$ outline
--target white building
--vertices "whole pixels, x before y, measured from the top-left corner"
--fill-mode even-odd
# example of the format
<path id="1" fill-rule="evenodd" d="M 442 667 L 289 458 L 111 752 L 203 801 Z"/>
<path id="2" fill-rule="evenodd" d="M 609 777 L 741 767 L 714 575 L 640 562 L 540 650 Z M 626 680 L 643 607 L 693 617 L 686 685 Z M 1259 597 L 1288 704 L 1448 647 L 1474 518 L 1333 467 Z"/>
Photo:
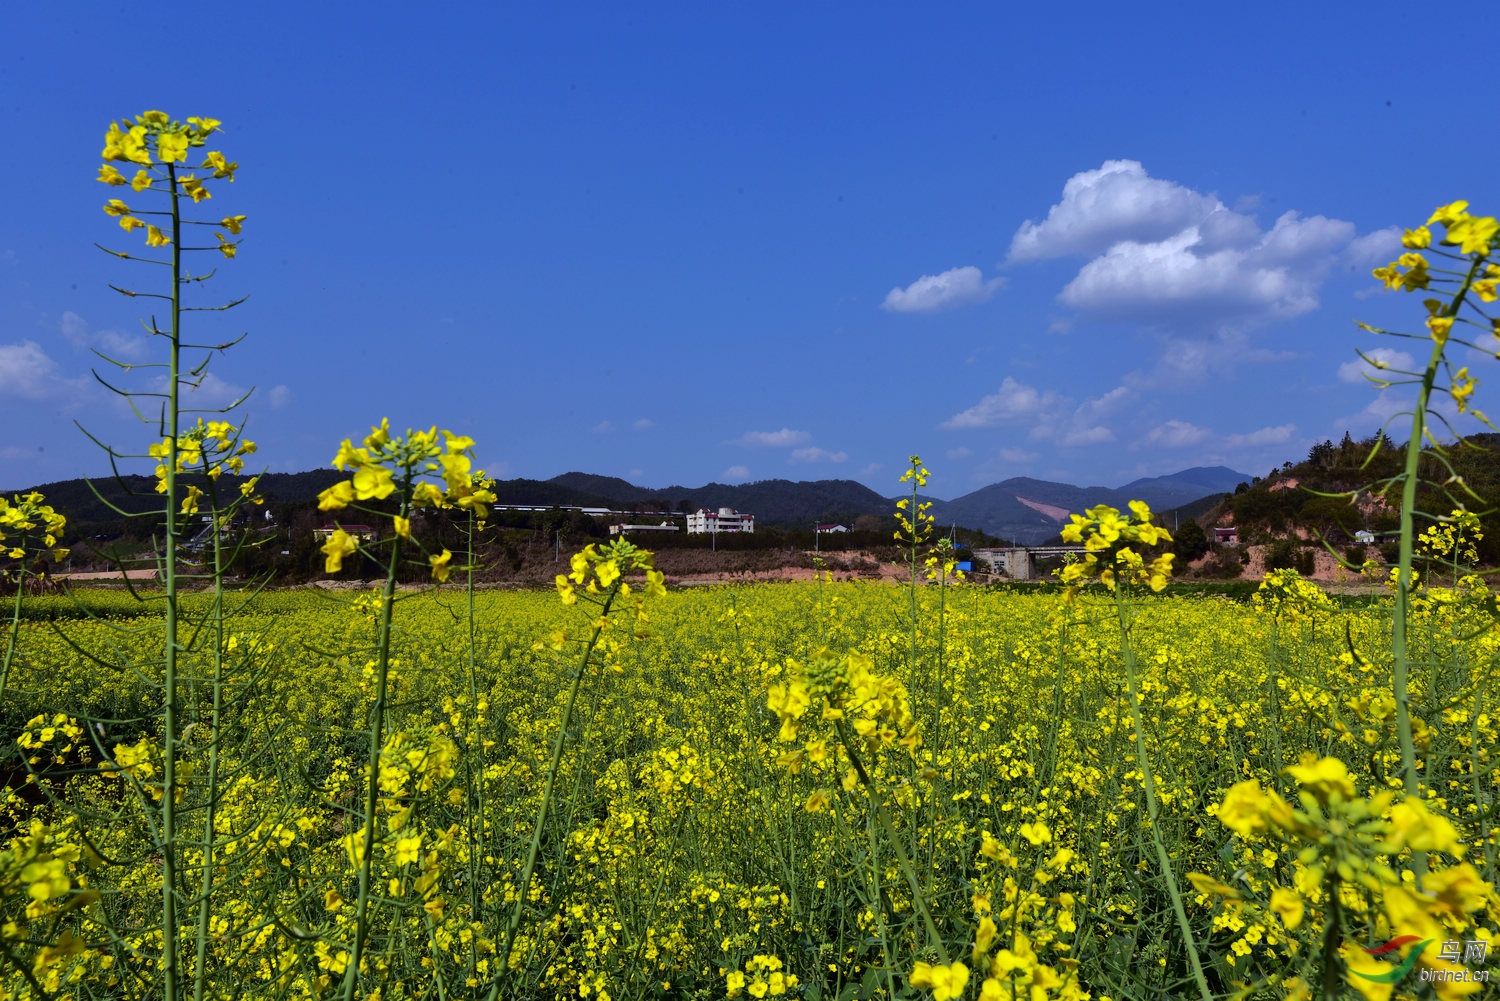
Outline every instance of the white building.
<path id="1" fill-rule="evenodd" d="M 754 533 L 754 516 L 750 514 L 742 514 L 729 507 L 720 507 L 716 513 L 705 509 L 687 515 L 687 534 L 727 532 L 737 532 Z"/>
<path id="2" fill-rule="evenodd" d="M 680 529 L 676 525 L 664 520 L 658 524 L 614 524 L 609 526 L 610 535 L 617 535 L 629 533 L 658 532 L 676 532 Z"/>

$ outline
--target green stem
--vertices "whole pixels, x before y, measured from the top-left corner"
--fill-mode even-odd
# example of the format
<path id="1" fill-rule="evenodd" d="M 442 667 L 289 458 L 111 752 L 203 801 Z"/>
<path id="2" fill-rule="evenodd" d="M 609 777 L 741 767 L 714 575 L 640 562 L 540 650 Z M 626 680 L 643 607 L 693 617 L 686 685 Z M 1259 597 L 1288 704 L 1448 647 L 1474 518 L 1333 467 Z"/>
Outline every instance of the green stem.
<path id="1" fill-rule="evenodd" d="M 1420 458 L 1427 431 L 1426 416 L 1431 395 L 1446 347 L 1446 341 L 1435 341 L 1421 381 L 1412 413 L 1411 435 L 1407 445 L 1402 481 L 1402 497 L 1399 511 L 1400 531 L 1397 583 L 1392 627 L 1393 695 L 1396 703 L 1398 739 L 1401 747 L 1404 789 L 1408 796 L 1421 796 L 1410 716 L 1408 615 L 1414 540 L 1414 519 Z M 1462 284 L 1441 316 L 1456 317 L 1485 258 L 1476 256 Z M 1413 864 L 1419 889 L 1426 868 L 1425 853 L 1413 855 Z"/>
<path id="2" fill-rule="evenodd" d="M 1117 582 L 1115 589 L 1116 608 L 1121 634 L 1121 648 L 1127 675 L 1128 692 L 1136 736 L 1138 766 L 1142 774 L 1142 784 L 1147 803 L 1149 829 L 1159 867 L 1167 888 L 1192 971 L 1203 1001 L 1212 1001 L 1212 996 L 1206 981 L 1173 868 L 1159 831 L 1159 809 L 1152 770 L 1145 737 L 1136 674 L 1136 662 L 1130 638 L 1131 625 L 1130 613 L 1125 603 L 1123 582 Z"/>
<path id="3" fill-rule="evenodd" d="M 176 905 L 177 858 L 175 789 L 176 781 L 178 610 L 178 587 L 176 563 L 179 530 L 177 489 L 178 439 L 180 428 L 180 395 L 181 219 L 175 165 L 169 161 L 165 165 L 171 217 L 171 269 L 172 285 L 170 306 L 167 421 L 167 454 L 165 458 L 165 540 L 163 567 L 165 589 L 163 783 L 161 834 L 162 866 L 162 951 L 164 1001 L 176 1001 L 178 994 L 178 935 Z"/>
<path id="4" fill-rule="evenodd" d="M 24 590 L 25 572 L 24 556 L 16 573 L 16 593 L 3 663 L 0 667 L 0 702 L 3 702 L 14 655 L 17 648 Z M 19 545 L 23 552 L 26 548 L 26 535 L 22 534 Z"/>
<path id="5" fill-rule="evenodd" d="M 202 870 L 198 908 L 195 975 L 193 996 L 195 1001 L 203 1001 L 207 984 L 208 941 L 212 915 L 211 900 L 214 883 L 214 856 L 222 709 L 225 631 L 224 626 L 223 599 L 224 558 L 217 497 L 214 495 L 213 511 L 214 569 L 214 594 L 211 614 L 214 627 L 212 706 L 207 784 L 207 796 L 201 843 Z M 209 490 L 214 491 L 214 481 L 209 479 Z"/>
<path id="6" fill-rule="evenodd" d="M 1342 985 L 1340 981 L 1339 945 L 1342 940 L 1340 882 L 1337 872 L 1330 866 L 1325 887 L 1326 898 L 1329 902 L 1329 912 L 1322 944 L 1322 986 L 1325 1001 L 1335 1001 L 1342 996 Z"/>
<path id="7" fill-rule="evenodd" d="M 880 825 L 896 856 L 900 867 L 909 884 L 913 897 L 913 903 L 921 918 L 930 940 L 945 966 L 950 962 L 946 948 L 937 930 L 915 872 L 886 809 L 882 797 L 852 743 L 844 720 L 835 720 L 835 726 L 841 742 L 871 803 L 871 811 Z"/>
<path id="8" fill-rule="evenodd" d="M 482 897 L 479 875 L 479 865 L 484 853 L 479 850 L 479 842 L 485 840 L 483 827 L 485 814 L 483 734 L 476 729 L 470 731 L 473 744 L 465 755 L 466 761 L 473 761 L 478 754 L 480 765 L 477 773 L 470 767 L 470 774 L 477 777 L 470 782 L 474 800 L 474 811 L 469 820 L 470 844 L 470 868 L 469 879 L 471 918 L 478 921 Z M 468 674 L 472 719 L 478 719 L 477 648 L 474 582 L 476 517 L 470 508 L 469 521 L 466 584 L 468 638 Z M 477 949 L 477 941 L 470 951 Z"/>
<path id="9" fill-rule="evenodd" d="M 894 964 L 891 952 L 885 916 L 885 907 L 879 859 L 878 841 L 872 811 L 866 816 L 866 826 L 870 848 L 870 876 L 872 901 L 877 920 L 877 930 L 879 934 L 888 996 L 893 999 L 897 996 L 894 981 Z"/>
<path id="10" fill-rule="evenodd" d="M 498 955 L 498 967 L 488 995 L 489 1001 L 497 999 L 500 984 L 508 972 L 510 958 L 534 870 L 560 764 L 567 731 L 580 688 L 594 649 L 601 635 L 619 586 L 617 581 L 605 597 L 597 624 L 592 631 L 570 685 L 558 732 L 554 740 L 548 769 L 514 908 L 508 923 L 504 941 Z"/>
<path id="11" fill-rule="evenodd" d="M 390 646 L 395 588 L 402 547 L 402 538 L 398 533 L 394 538 L 384 586 L 378 636 L 376 699 L 372 712 L 369 736 L 370 742 L 364 823 L 361 834 L 362 854 L 359 859 L 359 876 L 355 923 L 355 941 L 343 983 L 343 1001 L 354 1001 L 359 969 L 368 936 L 368 920 L 377 810 L 380 788 L 380 774 L 388 691 Z M 402 484 L 400 516 L 409 516 L 413 472 L 408 468 Z"/>

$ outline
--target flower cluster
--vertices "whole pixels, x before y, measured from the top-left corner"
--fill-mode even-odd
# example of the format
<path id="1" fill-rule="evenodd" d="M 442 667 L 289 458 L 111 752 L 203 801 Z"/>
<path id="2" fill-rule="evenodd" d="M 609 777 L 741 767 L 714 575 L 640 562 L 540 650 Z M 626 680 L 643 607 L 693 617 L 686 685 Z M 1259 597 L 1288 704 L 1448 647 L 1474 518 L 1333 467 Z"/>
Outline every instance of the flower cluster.
<path id="1" fill-rule="evenodd" d="M 106 163 L 99 168 L 97 180 L 115 188 L 129 184 L 135 192 L 154 191 L 190 198 L 195 204 L 213 197 L 206 183 L 211 179 L 232 181 L 239 164 L 228 160 L 221 151 L 207 151 L 197 169 L 205 173 L 177 174 L 179 164 L 187 168 L 188 150 L 205 146 L 209 137 L 220 130 L 221 121 L 210 118 L 189 117 L 184 123 L 170 118 L 166 113 L 154 110 L 108 126 L 102 156 Z M 104 213 L 117 218 L 122 230 L 146 229 L 146 246 L 159 247 L 172 243 L 172 234 L 142 220 L 139 215 L 168 215 L 172 213 L 136 211 L 120 199 L 111 199 L 104 205 Z M 239 243 L 215 231 L 218 247 L 185 249 L 218 249 L 227 259 L 236 255 Z M 240 233 L 245 215 L 230 215 L 214 225 L 234 236 Z M 131 179 L 127 179 L 114 163 L 129 163 L 139 167 Z"/>
<path id="2" fill-rule="evenodd" d="M 404 435 L 392 435 L 388 419 L 382 419 L 358 448 L 345 438 L 331 462 L 335 469 L 352 471 L 352 475 L 319 493 L 319 510 L 338 511 L 361 501 L 383 501 L 395 494 L 400 508 L 393 518 L 394 535 L 407 540 L 412 538 L 411 517 L 413 510 L 464 508 L 484 518 L 495 499 L 487 478 L 472 469 L 473 439 L 433 427 L 425 431 L 409 429 Z M 326 573 L 339 572 L 343 560 L 358 550 L 358 539 L 341 527 L 331 534 L 323 548 Z M 433 579 L 446 582 L 451 573 L 451 552 L 445 548 L 439 553 L 427 556 Z"/>
<path id="3" fill-rule="evenodd" d="M 199 419 L 195 426 L 178 436 L 174 468 L 175 473 L 196 472 L 216 481 L 226 472 L 237 475 L 243 471 L 245 463 L 244 456 L 257 452 L 257 444 L 241 437 L 241 429 L 227 421 L 206 421 Z M 167 493 L 168 461 L 172 456 L 172 441 L 168 438 L 148 446 L 147 455 L 159 461 L 154 469 L 156 493 Z M 198 513 L 203 489 L 191 484 L 186 487 L 180 510 L 185 516 Z M 240 485 L 239 492 L 244 500 L 257 504 L 263 503 L 263 499 L 254 493 L 259 477 L 253 477 Z"/>
<path id="4" fill-rule="evenodd" d="M 1064 542 L 1083 545 L 1086 551 L 1082 559 L 1064 566 L 1059 572 L 1061 581 L 1073 588 L 1096 577 L 1112 591 L 1119 582 L 1143 584 L 1158 592 L 1165 587 L 1172 572 L 1173 553 L 1162 553 L 1147 562 L 1145 556 L 1135 551 L 1132 544 L 1148 547 L 1173 540 L 1167 530 L 1152 523 L 1152 514 L 1147 504 L 1137 499 L 1129 503 L 1130 515 L 1110 506 L 1101 504 L 1081 514 L 1070 515 L 1070 523 L 1062 528 L 1061 537 Z"/>
<path id="5" fill-rule="evenodd" d="M 1422 555 L 1432 559 L 1447 559 L 1459 564 L 1473 565 L 1478 562 L 1477 543 L 1483 539 L 1484 535 L 1479 517 L 1472 512 L 1458 508 L 1424 531 L 1417 537 L 1417 544 Z"/>
<path id="6" fill-rule="evenodd" d="M 628 598 L 633 592 L 629 582 L 621 578 L 623 573 L 642 570 L 645 575 L 644 597 L 657 597 L 665 593 L 664 574 L 653 569 L 653 554 L 624 539 L 616 539 L 602 549 L 594 543 L 570 557 L 570 573 L 556 575 L 555 584 L 564 605 L 577 605 L 580 590 L 592 601 L 598 596 L 616 589 L 619 597 Z"/>
<path id="7" fill-rule="evenodd" d="M 894 535 L 895 541 L 915 545 L 923 544 L 931 535 L 935 518 L 929 513 L 933 502 L 917 500 L 917 489 L 927 484 L 930 473 L 917 454 L 909 457 L 909 467 L 900 478 L 901 483 L 912 483 L 912 499 L 900 499 L 896 504 L 896 516 L 899 526 Z"/>
<path id="8" fill-rule="evenodd" d="M 1333 612 L 1336 607 L 1331 599 L 1315 584 L 1302 578 L 1300 574 L 1288 567 L 1267 571 L 1252 600 L 1256 608 L 1276 618 L 1287 618 L 1312 617 Z"/>
<path id="9" fill-rule="evenodd" d="M 23 495 L 15 495 L 10 502 L 0 495 L 0 543 L 10 543 L 4 554 L 16 560 L 27 556 L 25 544 L 33 533 L 39 532 L 45 548 L 50 550 L 53 559 L 60 559 L 67 555 L 68 550 L 55 547 L 66 525 L 66 517 L 47 505 L 43 494 L 33 491 Z"/>
<path id="10" fill-rule="evenodd" d="M 1405 232 L 1402 242 L 1408 252 L 1389 264 L 1375 269 L 1373 275 L 1391 289 L 1410 291 L 1430 288 L 1434 283 L 1464 286 L 1486 305 L 1500 300 L 1500 265 L 1488 262 L 1500 225 L 1496 218 L 1474 216 L 1468 213 L 1468 201 L 1456 201 L 1436 209 L 1425 225 Z M 1475 307 L 1486 322 L 1481 323 L 1460 314 L 1461 297 L 1448 305 L 1436 299 L 1425 300 L 1429 315 L 1426 322 L 1431 338 L 1440 345 L 1447 342 L 1457 321 L 1491 332 L 1500 332 L 1500 318 L 1492 317 Z M 1423 249 L 1467 266 L 1464 271 L 1434 266 L 1424 254 Z M 1473 386 L 1465 368 L 1455 382 L 1462 388 L 1458 399 L 1462 409 Z M 1432 248 L 1433 236 L 1429 226 L 1441 224 L 1445 233 L 1438 245 L 1457 248 L 1457 253 Z M 1366 325 L 1369 330 L 1384 333 Z"/>
<path id="11" fill-rule="evenodd" d="M 911 750 L 920 744 L 920 738 L 911 714 L 906 687 L 892 677 L 875 673 L 873 658 L 854 650 L 841 656 L 826 648 L 821 648 L 804 664 L 789 659 L 787 666 L 790 680 L 770 687 L 767 705 L 781 720 L 779 739 L 785 742 L 795 742 L 814 695 L 823 702 L 820 718 L 827 721 L 846 721 L 871 751 L 899 742 Z"/>
<path id="12" fill-rule="evenodd" d="M 1440 941 L 1473 924 L 1472 914 L 1500 904 L 1492 888 L 1463 857 L 1466 851 L 1452 822 L 1422 799 L 1409 797 L 1397 801 L 1389 789 L 1363 797 L 1342 759 L 1306 754 L 1285 772 L 1300 784 L 1294 804 L 1252 778 L 1229 788 L 1214 811 L 1220 822 L 1273 860 L 1279 858 L 1278 848 L 1293 853 L 1284 883 L 1274 878 L 1281 865 L 1274 865 L 1270 880 L 1240 879 L 1232 886 L 1199 872 L 1188 875 L 1203 902 L 1212 900 L 1221 910 L 1215 926 L 1245 929 L 1247 916 L 1256 934 L 1236 940 L 1232 952 L 1237 957 L 1250 957 L 1264 944 L 1285 943 L 1299 928 L 1307 927 L 1313 950 L 1326 927 L 1347 936 L 1389 941 L 1403 935 Z M 1389 997 L 1378 990 L 1394 966 L 1347 942 L 1341 948 L 1348 984 L 1365 996 Z M 1409 871 L 1400 873 L 1396 866 L 1414 857 L 1455 860 L 1425 873 L 1419 887 Z M 1436 973 L 1452 969 L 1451 963 L 1422 954 L 1418 960 Z M 1289 987 L 1306 982 L 1295 976 Z"/>
<path id="13" fill-rule="evenodd" d="M 745 962 L 743 971 L 731 970 L 724 975 L 727 998 L 738 998 L 747 994 L 755 999 L 784 995 L 799 984 L 799 979 L 795 974 L 783 973 L 783 962 L 774 955 L 757 954 Z"/>
<path id="14" fill-rule="evenodd" d="M 555 585 L 563 605 L 576 606 L 581 599 L 599 606 L 604 613 L 595 623 L 602 630 L 609 625 L 608 613 L 617 609 L 619 601 L 628 601 L 633 623 L 633 635 L 640 640 L 646 637 L 649 618 L 645 608 L 646 602 L 666 595 L 665 574 L 654 569 L 654 555 L 623 538 L 616 538 L 603 548 L 593 543 L 570 558 L 570 573 L 556 575 Z M 549 646 L 559 651 L 570 640 L 567 631 L 560 629 L 553 632 Z M 610 636 L 601 636 L 600 643 L 607 660 L 619 651 L 616 641 Z M 641 573 L 645 580 L 633 587 L 626 575 Z"/>

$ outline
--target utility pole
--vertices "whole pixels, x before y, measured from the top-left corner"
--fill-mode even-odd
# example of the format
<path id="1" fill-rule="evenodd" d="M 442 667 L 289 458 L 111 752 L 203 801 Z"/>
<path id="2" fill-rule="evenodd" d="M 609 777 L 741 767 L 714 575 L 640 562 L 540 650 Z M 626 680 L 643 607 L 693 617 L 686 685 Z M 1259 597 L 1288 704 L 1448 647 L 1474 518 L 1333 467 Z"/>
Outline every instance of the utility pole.
<path id="1" fill-rule="evenodd" d="M 815 547 L 815 552 L 820 552 L 820 535 L 818 523 L 816 521 L 814 525 Z"/>

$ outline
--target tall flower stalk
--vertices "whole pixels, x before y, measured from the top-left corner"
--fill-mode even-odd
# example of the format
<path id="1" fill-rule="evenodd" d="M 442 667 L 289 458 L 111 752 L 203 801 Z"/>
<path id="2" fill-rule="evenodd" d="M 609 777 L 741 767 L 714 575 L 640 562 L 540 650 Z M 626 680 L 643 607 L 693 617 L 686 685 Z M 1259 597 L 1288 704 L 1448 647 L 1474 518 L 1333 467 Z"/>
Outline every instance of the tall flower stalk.
<path id="1" fill-rule="evenodd" d="M 166 369 L 165 383 L 147 391 L 119 388 L 101 378 L 105 385 L 131 401 L 139 416 L 138 400 L 153 398 L 160 402 L 157 417 L 141 416 L 158 424 L 161 440 L 148 454 L 159 460 L 157 491 L 162 495 L 163 543 L 159 566 L 165 588 L 161 738 L 163 794 L 156 823 L 162 863 L 161 917 L 163 997 L 175 1001 L 180 992 L 179 894 L 180 868 L 178 772 L 182 716 L 180 667 L 182 659 L 179 554 L 187 519 L 196 513 L 201 490 L 179 480 L 192 453 L 182 441 L 184 415 L 194 412 L 185 405 L 184 390 L 195 390 L 206 373 L 207 359 L 195 366 L 185 364 L 184 349 L 223 350 L 228 344 L 195 344 L 184 341 L 182 319 L 184 311 L 231 309 L 244 299 L 207 307 L 184 305 L 184 287 L 207 280 L 213 273 L 193 274 L 185 266 L 184 253 L 217 252 L 227 259 L 235 257 L 240 241 L 229 239 L 240 232 L 245 216 L 227 216 L 217 223 L 186 218 L 186 204 L 197 205 L 211 198 L 210 182 L 233 181 L 238 165 L 216 150 L 207 150 L 197 168 L 188 166 L 189 150 L 202 148 L 221 130 L 218 119 L 190 117 L 183 123 L 155 109 L 108 127 L 97 180 L 113 188 L 128 186 L 136 193 L 162 197 L 160 209 L 133 209 L 120 198 L 108 199 L 103 212 L 115 218 L 126 235 L 144 229 L 146 255 L 100 247 L 119 259 L 165 266 L 171 275 L 169 293 L 147 292 L 110 285 L 127 297 L 159 300 L 168 304 L 165 329 L 152 317 L 148 330 L 166 341 L 166 360 L 153 366 Z M 211 246 L 183 246 L 184 232 L 191 226 L 213 227 L 217 243 Z M 116 164 L 137 168 L 128 180 Z M 100 355 L 124 371 L 135 367 Z M 108 448 L 111 460 L 128 456 Z M 233 409 L 242 399 L 221 410 Z"/>
<path id="2" fill-rule="evenodd" d="M 1131 500 L 1127 515 L 1107 505 L 1099 505 L 1080 515 L 1075 513 L 1061 532 L 1062 541 L 1085 546 L 1084 558 L 1064 567 L 1059 576 L 1069 587 L 1069 599 L 1088 580 L 1096 579 L 1112 592 L 1136 744 L 1137 761 L 1147 808 L 1149 834 L 1195 982 L 1203 1001 L 1210 1001 L 1211 995 L 1174 870 L 1160 830 L 1160 808 L 1154 773 L 1141 710 L 1141 696 L 1132 634 L 1137 613 L 1127 594 L 1131 588 L 1145 586 L 1157 592 L 1165 588 L 1172 572 L 1173 553 L 1164 552 L 1147 561 L 1147 556 L 1132 547 L 1150 547 L 1173 541 L 1167 530 L 1154 524 L 1148 504 Z"/>
<path id="3" fill-rule="evenodd" d="M 327 573 L 340 572 L 344 560 L 359 553 L 375 558 L 384 553 L 384 581 L 379 600 L 375 644 L 373 695 L 367 722 L 368 747 L 363 806 L 358 815 L 359 829 L 345 836 L 345 847 L 357 870 L 354 938 L 344 971 L 341 996 L 348 1001 L 361 994 L 360 981 L 371 928 L 374 902 L 373 869 L 391 689 L 391 646 L 398 580 L 409 549 L 423 549 L 413 532 L 414 515 L 458 507 L 482 518 L 494 497 L 484 484 L 476 484 L 472 468 L 473 439 L 433 428 L 393 436 L 388 419 L 383 419 L 356 448 L 350 439 L 343 440 L 331 464 L 353 474 L 319 494 L 319 509 L 331 512 L 353 507 L 381 522 L 390 518 L 390 532 L 372 546 L 364 547 L 360 537 L 341 526 L 330 532 L 323 548 Z M 452 553 L 445 547 L 439 552 L 424 552 L 414 562 L 427 568 L 433 581 L 445 582 L 451 574 Z"/>
<path id="4" fill-rule="evenodd" d="M 1457 483 L 1460 494 L 1477 500 L 1452 467 L 1432 431 L 1435 422 L 1451 430 L 1446 418 L 1434 409 L 1434 399 L 1447 396 L 1459 414 L 1470 413 L 1487 425 L 1489 421 L 1469 404 L 1477 381 L 1465 366 L 1455 369 L 1447 355 L 1450 344 L 1494 354 L 1492 345 L 1481 346 L 1461 335 L 1470 328 L 1481 332 L 1470 337 L 1500 335 L 1500 318 L 1483 307 L 1500 300 L 1500 266 L 1489 261 L 1500 227 L 1495 217 L 1472 217 L 1464 200 L 1439 207 L 1422 227 L 1405 231 L 1402 242 L 1408 253 L 1373 272 L 1389 289 L 1441 291 L 1445 297 L 1425 299 L 1427 335 L 1400 333 L 1360 324 L 1373 333 L 1430 343 L 1426 365 L 1420 371 L 1392 370 L 1384 359 L 1362 353 L 1360 358 L 1382 374 L 1371 379 L 1381 388 L 1399 385 L 1416 385 L 1416 398 L 1409 413 L 1410 429 L 1401 473 L 1370 488 L 1384 495 L 1399 485 L 1400 542 L 1396 568 L 1392 639 L 1392 689 L 1396 704 L 1398 739 L 1401 747 L 1403 784 L 1408 796 L 1418 796 L 1421 785 L 1412 730 L 1409 684 L 1412 574 L 1419 486 L 1427 485 L 1462 507 L 1464 497 L 1455 497 L 1448 485 Z M 1432 457 L 1450 475 L 1442 484 L 1423 480 L 1419 472 L 1423 457 Z M 1445 234 L 1434 244 L 1433 225 L 1441 225 Z"/>

